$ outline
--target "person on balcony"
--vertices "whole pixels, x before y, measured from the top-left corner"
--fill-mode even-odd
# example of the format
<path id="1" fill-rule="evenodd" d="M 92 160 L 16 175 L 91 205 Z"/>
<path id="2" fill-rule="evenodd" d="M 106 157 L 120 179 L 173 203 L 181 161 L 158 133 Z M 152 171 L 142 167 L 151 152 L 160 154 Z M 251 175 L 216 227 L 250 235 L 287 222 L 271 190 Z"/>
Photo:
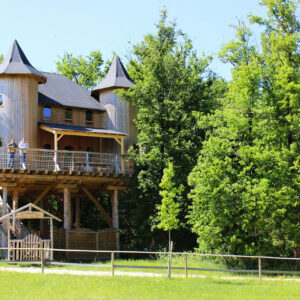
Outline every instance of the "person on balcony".
<path id="1" fill-rule="evenodd" d="M 29 145 L 26 138 L 24 137 L 23 137 L 19 144 L 20 152 L 20 165 L 21 169 L 25 170 L 26 168 L 26 156 L 27 154 L 26 149 L 30 148 L 29 147 Z"/>
<path id="2" fill-rule="evenodd" d="M 7 144 L 9 159 L 8 164 L 8 168 L 13 168 L 15 155 L 16 150 L 18 146 L 17 145 L 14 138 L 13 137 L 8 145 Z"/>

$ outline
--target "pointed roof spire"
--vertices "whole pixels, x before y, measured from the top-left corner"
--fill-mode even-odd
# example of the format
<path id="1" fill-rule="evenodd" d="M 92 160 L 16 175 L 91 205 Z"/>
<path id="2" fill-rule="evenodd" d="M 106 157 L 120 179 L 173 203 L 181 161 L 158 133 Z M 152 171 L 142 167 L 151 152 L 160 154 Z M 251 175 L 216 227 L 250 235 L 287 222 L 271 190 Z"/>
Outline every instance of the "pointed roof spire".
<path id="1" fill-rule="evenodd" d="M 3 74 L 31 74 L 37 76 L 39 79 L 39 83 L 45 83 L 47 79 L 44 74 L 43 74 L 33 67 L 28 60 L 21 48 L 16 40 L 15 39 L 9 50 L 5 58 L 0 66 L 0 75 Z"/>
<path id="2" fill-rule="evenodd" d="M 100 83 L 100 84 L 93 89 L 92 92 L 95 92 L 103 89 L 110 88 L 127 88 L 131 87 L 134 83 L 134 82 L 130 77 L 118 56 L 115 56 L 108 72 L 105 77 Z"/>

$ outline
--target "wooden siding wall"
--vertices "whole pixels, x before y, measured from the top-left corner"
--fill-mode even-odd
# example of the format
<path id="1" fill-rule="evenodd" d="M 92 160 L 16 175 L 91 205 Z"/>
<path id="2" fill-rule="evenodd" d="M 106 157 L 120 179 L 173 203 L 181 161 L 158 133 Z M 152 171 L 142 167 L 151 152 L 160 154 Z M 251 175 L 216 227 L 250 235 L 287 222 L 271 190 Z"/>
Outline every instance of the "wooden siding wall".
<path id="1" fill-rule="evenodd" d="M 67 107 L 55 106 L 49 106 L 52 108 L 51 119 L 49 120 L 44 120 L 43 115 L 43 108 L 48 105 L 45 105 L 39 104 L 39 122 L 52 123 L 65 124 L 78 126 L 91 127 L 100 128 L 104 128 L 104 126 L 105 112 L 103 112 L 95 110 L 91 110 L 93 113 L 93 121 L 91 122 L 86 122 L 86 111 L 89 109 L 72 108 L 73 118 L 72 116 L 72 121 L 66 121 L 65 118 L 65 108 Z"/>
<path id="2" fill-rule="evenodd" d="M 24 137 L 27 137 L 30 147 L 35 148 L 38 146 L 38 82 L 36 77 L 27 75 L 8 75 L 0 77 L 0 93 L 3 98 L 3 103 L 0 107 L 0 137 L 3 137 L 3 144 L 5 145 L 9 142 L 11 138 L 15 138 L 17 143 Z"/>
<path id="3" fill-rule="evenodd" d="M 107 111 L 105 121 L 105 128 L 122 132 L 123 132 L 129 135 L 125 140 L 125 150 L 127 151 L 128 147 L 136 143 L 136 139 L 137 135 L 136 127 L 134 123 L 134 119 L 136 118 L 136 108 L 130 103 L 126 101 L 121 101 L 119 96 L 114 93 L 112 89 L 108 89 L 100 92 L 99 97 L 100 103 L 104 105 Z M 112 141 L 107 141 L 105 144 L 105 152 L 118 153 L 120 150 L 118 146 Z"/>
<path id="4" fill-rule="evenodd" d="M 63 150 L 67 146 L 71 146 L 75 149 L 72 150 L 79 151 L 86 151 L 88 147 L 91 147 L 93 152 L 101 152 L 101 148 L 100 146 L 101 142 L 101 138 L 88 137 L 78 136 L 68 136 L 66 135 L 61 138 L 58 143 L 58 150 Z M 38 148 L 39 148 L 43 149 L 45 144 L 50 144 L 52 150 L 53 148 L 54 150 L 54 135 L 50 133 L 43 130 L 39 129 L 39 144 Z"/>

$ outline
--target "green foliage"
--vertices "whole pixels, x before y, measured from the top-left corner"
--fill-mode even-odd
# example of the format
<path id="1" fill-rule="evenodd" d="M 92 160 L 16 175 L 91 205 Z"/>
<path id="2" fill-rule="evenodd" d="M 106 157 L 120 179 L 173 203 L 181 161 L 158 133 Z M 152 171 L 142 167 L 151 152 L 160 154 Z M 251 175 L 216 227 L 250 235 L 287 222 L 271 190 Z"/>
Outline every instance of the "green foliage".
<path id="1" fill-rule="evenodd" d="M 160 185 L 161 191 L 160 189 L 160 194 L 162 198 L 162 203 L 158 207 L 158 217 L 159 223 L 157 227 L 166 231 L 172 230 L 174 229 L 178 229 L 179 219 L 177 218 L 180 210 L 180 205 L 176 201 L 183 191 L 185 187 L 181 184 L 178 188 L 174 184 L 174 175 L 173 163 L 169 162 L 168 168 L 165 168 L 163 174 L 162 179 Z"/>
<path id="2" fill-rule="evenodd" d="M 99 50 L 93 51 L 88 56 L 84 56 L 80 55 L 76 57 L 69 53 L 65 53 L 61 58 L 59 55 L 59 59 L 56 63 L 58 72 L 64 75 L 72 80 L 76 80 L 77 83 L 89 89 L 90 89 L 99 83 L 99 82 L 104 75 L 102 70 L 103 60 L 102 55 Z"/>
<path id="3" fill-rule="evenodd" d="M 199 127 L 207 129 L 207 137 L 195 168 L 188 178 L 192 189 L 190 196 L 193 202 L 190 209 L 189 221 L 198 237 L 199 251 L 227 252 L 242 254 L 291 255 L 300 243 L 299 222 L 300 205 L 299 174 L 300 148 L 299 139 L 300 97 L 299 68 L 299 24 L 295 16 L 295 6 L 292 1 L 277 0 L 261 1 L 269 10 L 269 17 L 265 20 L 250 15 L 250 21 L 266 27 L 259 42 L 263 53 L 259 53 L 249 42 L 251 33 L 242 23 L 237 28 L 237 41 L 230 42 L 221 53 L 223 60 L 233 63 L 232 80 L 223 107 L 210 116 L 199 120 Z"/>
<path id="4" fill-rule="evenodd" d="M 0 57 L 0 63 L 2 63 L 4 58 L 3 54 L 1 54 Z"/>
<path id="5" fill-rule="evenodd" d="M 175 23 L 168 24 L 166 11 L 162 11 L 160 21 L 156 26 L 157 30 L 156 34 L 147 34 L 142 42 L 133 46 L 132 57 L 129 63 L 128 71 L 135 83 L 129 90 L 119 92 L 121 97 L 136 106 L 137 110 L 136 124 L 138 133 L 138 141 L 136 149 L 131 152 L 137 168 L 137 186 L 128 198 L 135 199 L 136 204 L 134 216 L 135 220 L 131 220 L 130 226 L 136 226 L 135 234 L 145 236 L 145 231 L 149 236 L 149 243 L 155 244 L 155 239 L 162 239 L 157 233 L 151 234 L 150 230 L 153 225 L 156 214 L 156 205 L 160 204 L 159 187 L 164 169 L 168 164 L 168 159 L 174 163 L 174 186 L 187 186 L 187 176 L 195 164 L 204 134 L 197 126 L 197 118 L 192 112 L 197 111 L 207 113 L 215 107 L 216 99 L 224 88 L 224 82 L 214 77 L 207 69 L 211 58 L 207 57 L 199 58 L 193 49 L 191 40 L 177 28 Z M 182 209 L 180 216 L 182 227 L 186 227 L 185 216 L 188 204 L 182 196 L 180 205 Z M 125 222 L 130 222 L 127 217 Z"/>

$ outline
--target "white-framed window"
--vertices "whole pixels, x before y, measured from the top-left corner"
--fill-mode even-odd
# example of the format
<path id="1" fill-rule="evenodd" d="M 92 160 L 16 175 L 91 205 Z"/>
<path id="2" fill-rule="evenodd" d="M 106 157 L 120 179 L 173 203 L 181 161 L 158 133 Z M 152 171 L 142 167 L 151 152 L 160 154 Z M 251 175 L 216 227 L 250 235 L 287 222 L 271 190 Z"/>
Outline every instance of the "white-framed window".
<path id="1" fill-rule="evenodd" d="M 52 116 L 52 108 L 49 106 L 44 106 L 43 109 L 43 120 L 51 120 Z"/>

